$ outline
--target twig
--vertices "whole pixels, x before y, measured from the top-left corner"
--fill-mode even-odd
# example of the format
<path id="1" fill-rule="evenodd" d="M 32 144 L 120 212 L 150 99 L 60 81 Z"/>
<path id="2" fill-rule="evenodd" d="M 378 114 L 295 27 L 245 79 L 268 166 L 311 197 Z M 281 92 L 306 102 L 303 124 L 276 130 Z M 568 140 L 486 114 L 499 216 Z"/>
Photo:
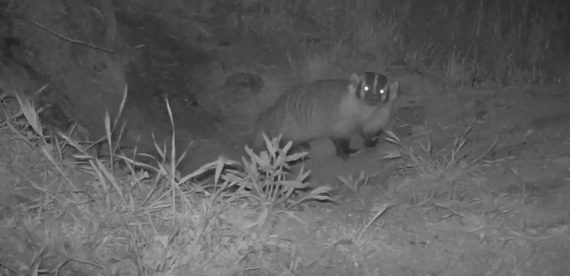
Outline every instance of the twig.
<path id="1" fill-rule="evenodd" d="M 67 37 L 48 28 L 42 25 L 27 17 L 21 15 L 17 15 L 5 13 L 1 13 L 4 15 L 13 17 L 21 19 L 27 21 L 31 23 L 37 27 L 51 34 L 71 43 L 78 44 L 86 47 L 105 52 L 110 53 L 115 53 L 114 51 L 109 49 L 90 44 L 89 43 L 74 39 Z"/>
<path id="2" fill-rule="evenodd" d="M 68 263 L 73 261 L 78 263 L 83 264 L 89 265 L 100 268 L 100 269 L 104 270 L 104 266 L 103 268 L 101 265 L 91 262 L 77 259 L 71 258 L 62 262 L 53 270 L 51 274 L 56 274 L 54 275 L 59 276 L 61 268 L 67 264 Z"/>
<path id="3" fill-rule="evenodd" d="M 378 211 L 374 216 L 361 231 L 356 238 L 353 243 L 356 244 L 360 239 L 364 233 L 373 222 L 377 219 L 383 214 L 384 214 L 387 209 L 392 207 L 392 205 L 387 203 L 380 205 L 377 209 Z"/>
<path id="4" fill-rule="evenodd" d="M 38 27 L 58 37 L 71 43 L 73 43 L 88 47 L 93 49 L 102 51 L 110 53 L 116 53 L 112 50 L 108 49 L 97 46 L 81 41 L 69 38 L 63 35 L 49 29 L 36 22 L 31 19 L 30 19 L 26 17 L 23 18 Z"/>
<path id="5" fill-rule="evenodd" d="M 519 263 L 517 263 L 516 256 L 515 254 L 515 267 L 514 267 L 512 275 L 517 275 L 517 271 L 518 272 L 521 265 L 528 260 L 531 255 L 535 252 L 535 251 L 534 247 L 533 250 Z"/>
<path id="6" fill-rule="evenodd" d="M 18 271 L 14 268 L 8 265 L 1 262 L 0 263 L 0 267 L 3 267 L 17 274 L 18 274 Z"/>

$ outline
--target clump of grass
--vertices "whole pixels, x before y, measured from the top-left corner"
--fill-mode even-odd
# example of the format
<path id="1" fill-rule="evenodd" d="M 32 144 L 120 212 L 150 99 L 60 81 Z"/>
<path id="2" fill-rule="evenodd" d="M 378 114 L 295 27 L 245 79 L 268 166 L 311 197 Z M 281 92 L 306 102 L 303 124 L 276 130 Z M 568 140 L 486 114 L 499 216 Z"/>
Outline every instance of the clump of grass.
<path id="1" fill-rule="evenodd" d="M 449 56 L 447 62 L 444 66 L 444 79 L 449 83 L 453 85 L 458 85 L 462 86 L 471 85 L 473 81 L 477 81 L 475 68 L 471 64 L 471 62 L 466 55 L 462 55 L 460 51 L 453 51 Z"/>
<path id="2" fill-rule="evenodd" d="M 487 151 L 478 157 L 467 161 L 467 154 L 463 151 L 468 141 L 468 137 L 474 126 L 475 121 L 465 130 L 461 136 L 455 138 L 453 143 L 448 147 L 438 150 L 434 150 L 429 133 L 426 136 L 426 142 L 416 141 L 417 147 L 409 146 L 404 145 L 396 135 L 390 131 L 386 131 L 387 135 L 385 139 L 399 148 L 387 154 L 386 157 L 390 159 L 403 158 L 407 161 L 407 166 L 417 171 L 421 176 L 434 178 L 438 178 L 451 169 L 463 169 L 481 162 L 484 157 L 496 146 L 497 142 L 496 140 Z"/>
<path id="3" fill-rule="evenodd" d="M 357 179 L 354 179 L 351 174 L 346 178 L 342 176 L 337 176 L 337 179 L 344 185 L 349 188 L 352 192 L 357 193 L 360 188 L 361 187 L 366 186 L 369 184 L 369 180 L 371 176 L 373 177 L 376 175 L 370 175 L 366 174 L 364 170 L 362 170 L 359 175 Z"/>
<path id="4" fill-rule="evenodd" d="M 295 176 L 288 175 L 289 163 L 303 157 L 303 154 L 289 154 L 290 144 L 280 149 L 279 137 L 272 139 L 265 138 L 267 150 L 258 154 L 246 147 L 247 155 L 241 163 L 221 157 L 184 176 L 176 174 L 176 167 L 185 154 L 177 159 L 174 137 L 169 148 L 154 143 L 159 156 L 157 166 L 137 162 L 135 156 L 128 156 L 110 141 L 118 141 L 113 135 L 117 120 L 111 121 L 108 115 L 104 118 L 111 157 L 122 162 L 123 166 L 116 166 L 114 161 L 102 159 L 86 150 L 91 147 L 74 139 L 72 135 L 58 131 L 59 139 L 47 139 L 31 99 L 18 99 L 28 127 L 16 128 L 9 121 L 3 131 L 9 131 L 21 141 L 28 141 L 30 127 L 37 138 L 34 146 L 38 145 L 43 159 L 48 161 L 43 169 L 48 171 L 41 180 L 32 182 L 31 187 L 38 196 L 28 195 L 32 201 L 51 202 L 49 206 L 41 205 L 34 209 L 22 209 L 26 215 L 22 218 L 10 217 L 3 220 L 27 220 L 28 229 L 43 246 L 34 247 L 38 257 L 26 261 L 27 266 L 10 267 L 18 274 L 43 272 L 52 273 L 74 267 L 88 268 L 107 274 L 125 273 L 138 275 L 175 274 L 186 273 L 194 275 L 232 275 L 255 267 L 263 269 L 274 269 L 262 248 L 268 244 L 289 250 L 289 245 L 269 233 L 272 226 L 269 222 L 278 218 L 278 214 L 309 200 L 333 200 L 328 195 L 330 187 L 319 187 L 301 197 L 294 197 L 295 190 L 307 188 L 306 179 L 310 173 L 302 170 Z M 213 183 L 198 183 L 197 177 L 209 171 L 214 171 Z M 73 164 L 67 161 L 58 153 L 70 148 L 75 151 Z M 8 261 L 26 257 L 25 253 L 9 252 L 14 255 Z M 47 259 L 48 253 L 59 255 L 55 264 Z"/>
<path id="5" fill-rule="evenodd" d="M 279 147 L 281 136 L 270 139 L 264 135 L 264 138 L 267 150 L 257 155 L 247 146 L 246 151 L 249 156 L 251 161 L 243 159 L 244 169 L 245 173 L 236 183 L 241 189 L 248 188 L 256 193 L 249 193 L 252 195 L 257 195 L 258 200 L 263 199 L 262 203 L 265 204 L 269 201 L 272 205 L 277 206 L 282 204 L 285 209 L 291 208 L 307 200 L 334 201 L 328 194 L 333 189 L 329 186 L 317 187 L 307 195 L 289 204 L 286 204 L 296 190 L 304 190 L 309 188 L 308 184 L 305 182 L 311 171 L 304 172 L 303 166 L 295 179 L 287 179 L 287 173 L 291 168 L 289 164 L 300 160 L 307 155 L 307 152 L 289 154 L 289 150 L 293 147 L 291 141 L 282 148 Z"/>

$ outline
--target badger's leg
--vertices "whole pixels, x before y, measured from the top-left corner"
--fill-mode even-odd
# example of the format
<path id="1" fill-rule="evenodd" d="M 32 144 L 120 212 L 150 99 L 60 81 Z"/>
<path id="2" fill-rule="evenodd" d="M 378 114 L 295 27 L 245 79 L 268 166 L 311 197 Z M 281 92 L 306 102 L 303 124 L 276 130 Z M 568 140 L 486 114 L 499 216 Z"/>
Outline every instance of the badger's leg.
<path id="1" fill-rule="evenodd" d="M 309 143 L 307 142 L 302 142 L 304 143 L 300 143 L 297 145 L 298 151 L 303 152 L 307 152 L 311 151 L 311 147 Z"/>
<path id="2" fill-rule="evenodd" d="M 367 148 L 373 148 L 377 146 L 379 144 L 380 136 L 381 135 L 383 131 L 382 130 L 379 130 L 370 132 L 363 131 L 362 130 L 361 135 L 363 138 L 364 142 L 364 146 Z"/>
<path id="3" fill-rule="evenodd" d="M 358 152 L 358 150 L 350 147 L 350 138 L 330 138 L 334 145 L 336 150 L 336 155 L 342 159 L 347 160 L 349 156 Z"/>

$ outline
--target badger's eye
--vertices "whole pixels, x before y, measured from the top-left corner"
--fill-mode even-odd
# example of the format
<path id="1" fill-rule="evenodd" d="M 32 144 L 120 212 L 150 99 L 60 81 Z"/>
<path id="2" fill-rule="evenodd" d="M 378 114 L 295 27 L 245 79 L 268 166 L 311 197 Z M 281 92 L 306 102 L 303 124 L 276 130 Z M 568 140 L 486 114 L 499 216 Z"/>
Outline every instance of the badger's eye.
<path id="1" fill-rule="evenodd" d="M 369 91 L 369 87 L 367 86 L 365 86 L 364 89 L 364 91 Z"/>
<path id="2" fill-rule="evenodd" d="M 385 92 L 384 88 L 383 90 L 382 88 L 379 92 L 380 94 L 384 94 Z"/>

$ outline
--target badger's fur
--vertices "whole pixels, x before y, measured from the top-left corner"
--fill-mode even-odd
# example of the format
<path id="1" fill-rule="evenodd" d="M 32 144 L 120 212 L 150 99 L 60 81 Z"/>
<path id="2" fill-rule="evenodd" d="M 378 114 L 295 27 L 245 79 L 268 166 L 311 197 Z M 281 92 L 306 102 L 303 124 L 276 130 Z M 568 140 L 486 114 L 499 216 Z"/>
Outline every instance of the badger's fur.
<path id="1" fill-rule="evenodd" d="M 259 113 L 251 138 L 250 144 L 254 150 L 262 150 L 265 146 L 263 134 L 270 138 L 276 137 L 282 134 L 281 146 L 291 141 L 294 147 L 310 149 L 309 142 L 322 138 L 329 138 L 334 144 L 337 156 L 345 160 L 358 150 L 349 147 L 351 135 L 357 132 L 364 138 L 366 147 L 374 147 L 377 143 L 377 136 L 389 125 L 392 107 L 397 96 L 398 82 L 389 80 L 385 75 L 369 72 L 359 74 L 353 73 L 349 79 L 330 79 L 317 81 L 291 89 L 283 93 L 272 106 Z"/>

